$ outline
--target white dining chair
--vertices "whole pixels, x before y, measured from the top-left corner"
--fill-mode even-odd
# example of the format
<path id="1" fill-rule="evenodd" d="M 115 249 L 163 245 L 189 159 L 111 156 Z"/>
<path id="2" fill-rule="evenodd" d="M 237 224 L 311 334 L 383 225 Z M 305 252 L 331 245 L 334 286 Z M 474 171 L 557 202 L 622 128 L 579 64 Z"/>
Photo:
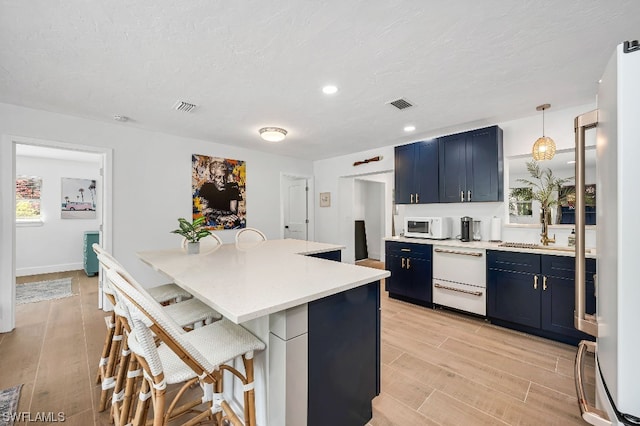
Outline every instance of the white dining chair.
<path id="1" fill-rule="evenodd" d="M 255 228 L 246 227 L 240 230 L 236 233 L 235 238 L 236 243 L 257 242 L 264 241 L 268 240 L 267 239 L 266 235 L 261 231 Z"/>

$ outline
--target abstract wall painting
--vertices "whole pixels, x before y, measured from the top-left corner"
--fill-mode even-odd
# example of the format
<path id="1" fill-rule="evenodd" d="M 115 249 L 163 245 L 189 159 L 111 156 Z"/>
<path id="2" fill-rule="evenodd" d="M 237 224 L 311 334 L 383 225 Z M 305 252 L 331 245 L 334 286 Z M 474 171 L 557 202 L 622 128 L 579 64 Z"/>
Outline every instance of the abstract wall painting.
<path id="1" fill-rule="evenodd" d="M 246 161 L 192 154 L 192 207 L 193 219 L 205 216 L 207 227 L 212 230 L 237 229 L 246 227 Z"/>

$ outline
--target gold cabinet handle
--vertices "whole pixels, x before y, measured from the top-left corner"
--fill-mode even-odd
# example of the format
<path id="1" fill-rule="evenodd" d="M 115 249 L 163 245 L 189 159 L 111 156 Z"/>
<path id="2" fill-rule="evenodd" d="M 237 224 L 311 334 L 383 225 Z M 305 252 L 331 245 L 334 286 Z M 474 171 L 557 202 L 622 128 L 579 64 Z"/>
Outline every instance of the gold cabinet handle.
<path id="1" fill-rule="evenodd" d="M 406 252 L 411 252 L 411 249 L 406 248 L 402 248 L 401 251 Z"/>
<path id="2" fill-rule="evenodd" d="M 545 276 L 543 276 L 543 290 L 544 292 L 547 288 L 547 277 Z"/>
<path id="3" fill-rule="evenodd" d="M 538 276 L 536 275 L 534 275 L 534 284 L 533 288 L 536 289 L 538 288 Z"/>
<path id="4" fill-rule="evenodd" d="M 408 257 L 406 260 L 406 264 L 407 268 L 405 269 L 410 269 L 410 260 Z"/>
<path id="5" fill-rule="evenodd" d="M 414 194 L 410 194 L 410 203 L 414 203 Z"/>
<path id="6" fill-rule="evenodd" d="M 416 203 L 419 203 L 419 194 L 417 193 L 416 192 L 415 197 Z"/>
<path id="7" fill-rule="evenodd" d="M 401 258 L 401 268 L 404 269 L 405 267 L 405 258 Z"/>

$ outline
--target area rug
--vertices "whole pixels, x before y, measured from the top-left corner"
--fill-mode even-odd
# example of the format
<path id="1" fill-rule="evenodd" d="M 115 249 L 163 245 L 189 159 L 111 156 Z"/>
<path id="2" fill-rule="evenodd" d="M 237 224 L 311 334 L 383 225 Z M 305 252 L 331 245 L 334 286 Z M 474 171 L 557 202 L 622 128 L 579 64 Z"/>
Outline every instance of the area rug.
<path id="1" fill-rule="evenodd" d="M 58 299 L 73 296 L 71 285 L 72 278 L 61 278 L 63 279 L 50 280 L 16 285 L 16 303 L 21 304 L 38 302 L 46 300 Z"/>
<path id="2" fill-rule="evenodd" d="M 22 384 L 2 390 L 0 390 L 0 426 L 12 426 L 14 423 L 14 418 L 12 415 L 16 412 L 20 395 Z"/>

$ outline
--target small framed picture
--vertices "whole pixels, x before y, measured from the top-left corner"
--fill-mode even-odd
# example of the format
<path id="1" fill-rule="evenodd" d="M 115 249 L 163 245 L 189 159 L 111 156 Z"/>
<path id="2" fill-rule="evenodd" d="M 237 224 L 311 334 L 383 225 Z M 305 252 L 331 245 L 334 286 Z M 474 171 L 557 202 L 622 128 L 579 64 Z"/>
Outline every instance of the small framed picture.
<path id="1" fill-rule="evenodd" d="M 322 192 L 324 193 L 320 193 L 320 207 L 330 207 L 331 203 L 331 196 L 330 192 Z"/>

